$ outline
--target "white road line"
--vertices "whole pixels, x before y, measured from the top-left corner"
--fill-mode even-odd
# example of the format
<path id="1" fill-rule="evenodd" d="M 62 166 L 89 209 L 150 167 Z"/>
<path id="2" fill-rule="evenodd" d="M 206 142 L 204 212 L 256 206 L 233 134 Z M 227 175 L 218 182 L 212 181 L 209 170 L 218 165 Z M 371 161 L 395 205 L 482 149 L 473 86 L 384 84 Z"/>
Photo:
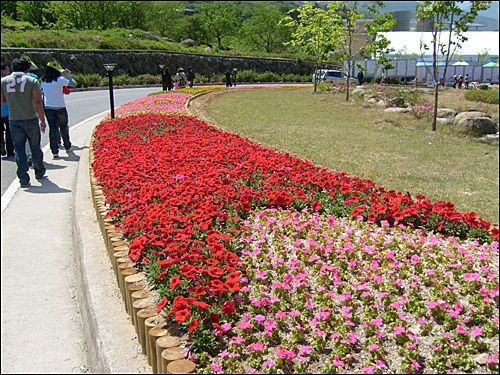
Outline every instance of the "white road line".
<path id="1" fill-rule="evenodd" d="M 15 179 L 1 197 L 1 212 L 2 214 L 9 204 L 20 186 L 19 180 L 16 175 Z M 80 122 L 80 123 L 76 124 L 68 129 L 71 131 L 75 129 L 86 122 L 103 115 L 109 112 L 109 110 L 106 110 L 87 119 Z M 44 153 L 49 150 L 50 146 L 48 143 L 42 150 L 43 154 Z"/>

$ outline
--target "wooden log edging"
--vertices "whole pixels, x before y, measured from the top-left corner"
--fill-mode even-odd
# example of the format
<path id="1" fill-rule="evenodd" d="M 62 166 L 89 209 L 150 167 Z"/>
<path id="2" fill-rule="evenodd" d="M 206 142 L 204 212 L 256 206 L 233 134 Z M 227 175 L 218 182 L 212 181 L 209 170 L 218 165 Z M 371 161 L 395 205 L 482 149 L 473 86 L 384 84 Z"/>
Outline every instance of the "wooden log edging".
<path id="1" fill-rule="evenodd" d="M 129 250 L 126 239 L 116 228 L 112 219 L 105 217 L 110 210 L 106 203 L 105 193 L 99 185 L 93 171 L 92 164 L 94 160 L 92 141 L 89 150 L 89 168 L 91 197 L 101 232 L 123 301 L 125 310 L 131 317 L 130 321 L 135 327 L 138 340 L 147 359 L 152 368 L 154 374 L 179 373 L 195 374 L 196 364 L 192 361 L 184 359 L 181 337 L 172 336 L 166 327 L 165 317 L 156 312 L 157 293 L 149 288 L 145 273 L 140 271 L 128 256 Z M 94 139 L 95 128 L 91 138 Z"/>

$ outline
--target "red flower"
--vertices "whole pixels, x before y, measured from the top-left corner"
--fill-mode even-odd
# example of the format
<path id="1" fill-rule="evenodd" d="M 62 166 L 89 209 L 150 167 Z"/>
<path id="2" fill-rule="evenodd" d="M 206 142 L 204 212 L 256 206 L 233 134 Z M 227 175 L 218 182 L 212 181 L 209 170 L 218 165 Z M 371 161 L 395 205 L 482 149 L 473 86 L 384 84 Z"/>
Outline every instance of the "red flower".
<path id="1" fill-rule="evenodd" d="M 180 276 L 176 276 L 172 278 L 170 282 L 170 288 L 171 290 L 175 290 L 181 283 Z"/>
<path id="2" fill-rule="evenodd" d="M 312 209 L 316 211 L 320 209 L 322 206 L 321 202 L 320 202 L 316 200 L 312 204 Z"/>
<path id="3" fill-rule="evenodd" d="M 227 315 L 232 315 L 235 313 L 234 304 L 232 301 L 226 301 L 223 305 L 221 309 L 222 312 Z"/>
<path id="4" fill-rule="evenodd" d="M 190 322 L 189 329 L 189 333 L 191 333 L 196 329 L 198 328 L 199 324 L 198 319 L 194 319 Z"/>
<path id="5" fill-rule="evenodd" d="M 191 313 L 186 309 L 182 310 L 180 310 L 176 312 L 176 314 L 175 318 L 177 322 L 186 322 L 187 320 L 191 315 Z"/>
<path id="6" fill-rule="evenodd" d="M 159 314 L 163 308 L 167 303 L 168 301 L 165 295 L 162 300 L 157 304 L 157 313 Z"/>
<path id="7" fill-rule="evenodd" d="M 211 313 L 210 316 L 211 322 L 214 323 L 219 323 L 219 319 L 220 315 L 216 313 Z"/>
<path id="8" fill-rule="evenodd" d="M 238 282 L 230 281 L 229 281 L 224 284 L 224 286 L 228 288 L 227 289 L 231 291 L 236 292 L 240 291 L 240 285 Z"/>

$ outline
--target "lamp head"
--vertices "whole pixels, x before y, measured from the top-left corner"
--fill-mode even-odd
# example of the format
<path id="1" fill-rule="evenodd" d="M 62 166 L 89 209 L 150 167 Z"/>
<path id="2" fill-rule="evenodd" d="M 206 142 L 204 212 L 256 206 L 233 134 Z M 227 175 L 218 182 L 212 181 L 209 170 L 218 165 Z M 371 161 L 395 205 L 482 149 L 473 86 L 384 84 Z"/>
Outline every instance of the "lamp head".
<path id="1" fill-rule="evenodd" d="M 115 68 L 118 65 L 115 63 L 105 63 L 103 64 L 107 72 L 112 72 Z"/>
<path id="2" fill-rule="evenodd" d="M 158 66 L 162 71 L 165 67 L 165 65 L 163 64 L 159 64 Z"/>

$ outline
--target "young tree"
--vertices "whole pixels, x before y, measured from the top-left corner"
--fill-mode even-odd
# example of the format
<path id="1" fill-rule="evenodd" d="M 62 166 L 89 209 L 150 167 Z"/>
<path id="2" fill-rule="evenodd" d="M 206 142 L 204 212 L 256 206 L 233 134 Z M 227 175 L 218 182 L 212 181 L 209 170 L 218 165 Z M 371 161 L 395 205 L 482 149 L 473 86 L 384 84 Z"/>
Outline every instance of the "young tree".
<path id="1" fill-rule="evenodd" d="M 433 24 L 431 48 L 432 48 L 433 62 L 432 67 L 434 94 L 434 109 L 432 125 L 432 131 L 436 131 L 436 127 L 438 103 L 439 74 L 439 70 L 437 64 L 439 51 L 444 58 L 445 66 L 444 75 L 446 75 L 448 65 L 456 49 L 461 47 L 462 43 L 467 40 L 464 32 L 468 31 L 468 24 L 474 21 L 480 11 L 488 9 L 491 5 L 491 1 L 471 1 L 471 6 L 469 10 L 465 10 L 460 7 L 465 1 L 419 1 L 416 8 L 418 20 L 431 20 Z M 429 46 L 422 44 L 420 50 L 429 50 Z M 453 35 L 457 41 L 451 40 Z M 446 34 L 441 38 L 443 31 Z"/>
<path id="2" fill-rule="evenodd" d="M 347 68 L 344 64 L 344 69 L 347 77 L 346 101 L 349 101 L 349 95 L 350 79 L 355 61 L 364 50 L 370 51 L 379 57 L 380 63 L 384 65 L 389 63 L 385 61 L 384 53 L 387 49 L 389 44 L 385 38 L 377 35 L 380 32 L 390 31 L 396 22 L 389 13 L 374 17 L 374 15 L 380 13 L 381 8 L 386 7 L 383 1 L 372 1 L 363 7 L 359 1 L 332 1 L 327 6 L 330 11 L 343 15 L 337 19 L 337 27 L 342 29 L 342 37 L 339 50 L 336 52 L 342 59 L 347 61 Z"/>
<path id="3" fill-rule="evenodd" d="M 336 47 L 341 39 L 341 29 L 337 27 L 339 15 L 331 10 L 325 11 L 319 8 L 313 6 L 312 2 L 305 2 L 302 7 L 287 13 L 298 12 L 296 20 L 288 15 L 281 20 L 280 24 L 294 28 L 290 42 L 285 43 L 290 45 L 302 47 L 305 53 L 314 58 L 315 64 L 315 74 L 321 63 L 328 61 L 329 57 L 329 52 Z M 314 79 L 314 92 L 317 92 L 317 79 Z"/>
<path id="4" fill-rule="evenodd" d="M 289 29 L 278 23 L 282 17 L 282 13 L 276 10 L 273 10 L 269 8 L 259 8 L 252 17 L 243 23 L 241 30 L 242 37 L 247 40 L 252 47 L 263 50 L 270 53 L 278 47 L 290 39 L 290 34 Z"/>

